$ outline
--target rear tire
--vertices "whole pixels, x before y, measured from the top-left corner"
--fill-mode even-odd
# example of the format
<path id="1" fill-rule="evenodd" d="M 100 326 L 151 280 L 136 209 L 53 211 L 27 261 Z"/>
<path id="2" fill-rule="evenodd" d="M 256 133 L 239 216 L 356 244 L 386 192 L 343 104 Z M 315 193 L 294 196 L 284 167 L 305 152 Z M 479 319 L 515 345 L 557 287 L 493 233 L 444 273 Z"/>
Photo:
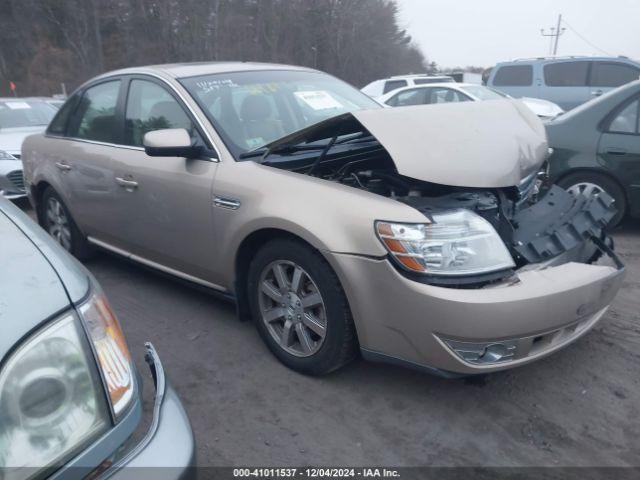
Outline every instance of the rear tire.
<path id="1" fill-rule="evenodd" d="M 38 217 L 39 223 L 44 230 L 51 235 L 58 244 L 77 258 L 81 260 L 85 260 L 91 257 L 94 251 L 90 244 L 87 242 L 86 238 L 78 228 L 69 211 L 59 195 L 55 191 L 52 187 L 47 187 L 42 196 L 42 200 Z"/>
<path id="2" fill-rule="evenodd" d="M 623 189 L 616 181 L 605 175 L 593 172 L 577 172 L 568 175 L 560 179 L 557 183 L 558 185 L 571 193 L 590 191 L 603 191 L 613 197 L 615 201 L 614 205 L 617 210 L 616 214 L 609 223 L 609 229 L 618 225 L 626 215 L 627 207 L 626 197 Z"/>
<path id="3" fill-rule="evenodd" d="M 337 277 L 327 262 L 318 252 L 302 243 L 294 240 L 272 240 L 259 250 L 249 265 L 248 280 L 248 296 L 252 315 L 260 335 L 271 351 L 283 364 L 296 371 L 311 375 L 323 375 L 344 366 L 356 356 L 358 349 L 355 329 L 346 297 Z"/>

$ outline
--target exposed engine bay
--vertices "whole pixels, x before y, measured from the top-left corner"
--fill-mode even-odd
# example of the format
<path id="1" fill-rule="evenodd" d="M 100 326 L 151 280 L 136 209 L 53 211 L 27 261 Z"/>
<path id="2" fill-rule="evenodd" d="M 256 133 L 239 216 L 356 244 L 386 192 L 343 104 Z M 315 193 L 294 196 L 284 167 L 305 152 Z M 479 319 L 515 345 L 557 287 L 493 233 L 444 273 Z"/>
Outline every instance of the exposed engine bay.
<path id="1" fill-rule="evenodd" d="M 261 155 L 260 163 L 312 176 L 396 200 L 419 210 L 433 225 L 437 224 L 436 217 L 446 211 L 471 211 L 493 226 L 512 258 L 514 266 L 501 272 L 464 278 L 434 278 L 432 283 L 477 286 L 506 278 L 522 267 L 561 257 L 566 261 L 595 262 L 610 243 L 603 230 L 615 214 L 614 200 L 605 193 L 589 197 L 572 195 L 557 186 L 552 186 L 542 194 L 539 190 L 538 171 L 546 156 L 546 141 L 537 124 L 530 125 L 517 114 L 506 110 L 500 118 L 508 117 L 519 129 L 514 129 L 514 138 L 502 140 L 509 147 L 502 150 L 496 145 L 494 158 L 466 158 L 466 154 L 478 155 L 473 143 L 460 142 L 450 129 L 444 133 L 452 138 L 438 143 L 438 156 L 421 145 L 413 151 L 397 141 L 397 136 L 426 132 L 413 125 L 408 133 L 397 128 L 394 136 L 383 129 L 398 127 L 387 123 L 377 124 L 378 116 L 371 119 L 345 115 L 275 142 L 249 156 Z M 382 144 L 363 124 L 369 121 L 390 144 Z M 485 151 L 490 143 L 484 137 L 474 138 L 474 142 L 484 142 Z M 420 152 L 426 157 L 423 163 L 418 162 L 415 156 Z M 526 133 L 528 142 L 515 142 Z M 416 116 L 414 111 L 414 121 L 421 121 L 425 116 Z M 583 248 L 588 242 L 590 247 L 587 251 Z M 484 117 L 478 116 L 478 125 Z M 467 185 L 484 185 L 479 188 Z"/>
<path id="2" fill-rule="evenodd" d="M 574 196 L 554 185 L 543 194 L 539 192 L 538 178 L 536 174 L 524 179 L 519 186 L 494 189 L 482 189 L 441 185 L 414 179 L 398 174 L 393 167 L 391 160 L 379 151 L 373 151 L 365 158 L 342 160 L 335 156 L 310 171 L 314 164 L 305 163 L 304 168 L 297 162 L 293 165 L 286 160 L 282 162 L 274 161 L 271 165 L 311 174 L 317 177 L 387 197 L 409 205 L 422 213 L 431 220 L 433 214 L 444 210 L 463 209 L 470 210 L 484 218 L 495 228 L 512 255 L 517 268 L 530 264 L 543 262 L 575 248 L 591 237 L 603 238 L 603 229 L 614 215 L 613 199 L 605 193 L 592 197 Z M 594 262 L 600 254 L 598 248 L 593 248 L 594 256 L 583 261 Z"/>

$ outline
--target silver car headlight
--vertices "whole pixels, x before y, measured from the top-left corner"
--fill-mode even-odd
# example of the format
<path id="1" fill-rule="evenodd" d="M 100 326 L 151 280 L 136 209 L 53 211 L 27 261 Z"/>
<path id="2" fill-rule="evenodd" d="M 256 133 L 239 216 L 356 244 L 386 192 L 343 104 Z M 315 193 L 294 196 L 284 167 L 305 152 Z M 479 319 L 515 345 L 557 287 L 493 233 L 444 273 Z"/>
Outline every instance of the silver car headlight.
<path id="1" fill-rule="evenodd" d="M 5 478 L 28 478 L 46 468 L 54 468 L 64 463 L 111 426 L 111 418 L 104 391 L 94 358 L 79 320 L 74 312 L 70 312 L 35 334 L 10 355 L 0 370 L 0 468 L 5 468 Z"/>
<path id="2" fill-rule="evenodd" d="M 503 241 L 490 223 L 478 215 L 466 209 L 456 209 L 432 214 L 433 223 L 417 224 L 395 223 L 384 221 L 376 222 L 377 235 L 391 255 L 407 270 L 417 273 L 444 276 L 465 276 L 476 275 L 504 270 L 516 266 Z"/>

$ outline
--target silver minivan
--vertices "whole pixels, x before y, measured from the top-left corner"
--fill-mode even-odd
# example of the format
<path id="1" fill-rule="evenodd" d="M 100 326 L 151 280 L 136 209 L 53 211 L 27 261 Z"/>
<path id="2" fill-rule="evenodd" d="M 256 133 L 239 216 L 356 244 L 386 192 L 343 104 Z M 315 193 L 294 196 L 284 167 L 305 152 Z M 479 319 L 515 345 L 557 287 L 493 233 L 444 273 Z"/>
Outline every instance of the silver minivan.
<path id="1" fill-rule="evenodd" d="M 608 91 L 640 78 L 640 63 L 624 57 L 551 57 L 546 58 L 518 59 L 497 64 L 490 74 L 487 85 L 513 97 L 530 97 L 544 99 L 555 103 L 565 110 L 569 110 Z"/>

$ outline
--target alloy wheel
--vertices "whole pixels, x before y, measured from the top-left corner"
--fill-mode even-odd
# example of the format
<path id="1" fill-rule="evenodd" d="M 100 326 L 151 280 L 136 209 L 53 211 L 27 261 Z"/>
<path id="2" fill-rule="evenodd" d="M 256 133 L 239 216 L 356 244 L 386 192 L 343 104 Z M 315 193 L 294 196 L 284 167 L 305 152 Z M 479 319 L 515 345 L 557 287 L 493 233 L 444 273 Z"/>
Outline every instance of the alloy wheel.
<path id="1" fill-rule="evenodd" d="M 62 204 L 55 197 L 49 197 L 46 209 L 47 232 L 66 250 L 71 251 L 71 233 L 69 221 Z"/>
<path id="2" fill-rule="evenodd" d="M 573 185 L 567 188 L 568 192 L 575 196 L 582 194 L 588 197 L 594 194 L 599 194 L 605 191 L 598 185 L 593 183 L 587 182 L 582 182 Z"/>
<path id="3" fill-rule="evenodd" d="M 307 357 L 313 355 L 321 348 L 326 336 L 327 322 L 325 305 L 321 294 L 316 284 L 310 275 L 301 267 L 293 262 L 285 260 L 278 260 L 271 263 L 264 268 L 260 277 L 258 297 L 261 319 L 270 334 L 281 348 L 292 355 L 299 357 Z"/>

